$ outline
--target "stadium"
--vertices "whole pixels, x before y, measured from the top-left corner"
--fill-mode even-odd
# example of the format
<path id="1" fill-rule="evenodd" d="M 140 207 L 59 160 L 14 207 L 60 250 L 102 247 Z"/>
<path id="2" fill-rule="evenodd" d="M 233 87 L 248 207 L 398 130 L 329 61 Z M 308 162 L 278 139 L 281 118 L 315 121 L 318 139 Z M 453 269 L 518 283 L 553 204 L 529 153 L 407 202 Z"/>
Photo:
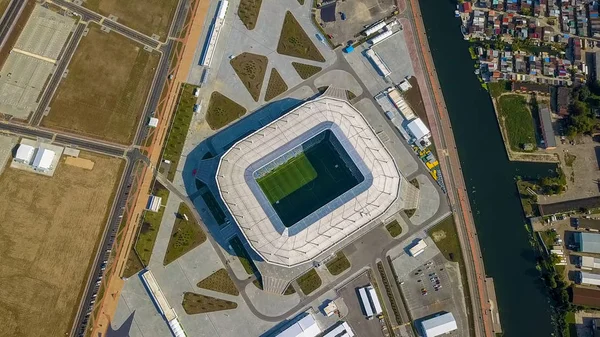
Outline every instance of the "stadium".
<path id="1" fill-rule="evenodd" d="M 219 162 L 216 178 L 220 196 L 251 247 L 268 263 L 285 267 L 292 267 L 314 260 L 337 244 L 383 216 L 395 204 L 394 210 L 404 208 L 404 199 L 401 195 L 410 185 L 398 170 L 393 158 L 360 112 L 344 99 L 325 95 L 305 103 L 237 142 L 223 154 Z"/>

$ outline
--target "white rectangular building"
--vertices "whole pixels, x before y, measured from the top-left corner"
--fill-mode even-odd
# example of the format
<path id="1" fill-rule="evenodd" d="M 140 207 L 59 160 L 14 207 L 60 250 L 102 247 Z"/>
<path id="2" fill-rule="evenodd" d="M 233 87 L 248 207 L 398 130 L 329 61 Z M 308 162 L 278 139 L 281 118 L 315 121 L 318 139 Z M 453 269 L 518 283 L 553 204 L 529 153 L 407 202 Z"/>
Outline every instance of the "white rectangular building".
<path id="1" fill-rule="evenodd" d="M 153 275 L 151 271 L 147 271 L 142 274 L 142 280 L 152 299 L 165 319 L 174 337 L 185 337 L 186 335 L 173 308 L 171 307 Z"/>
<path id="2" fill-rule="evenodd" d="M 383 311 L 376 292 L 374 288 L 372 286 L 368 286 L 367 289 L 372 306 L 374 314 L 377 315 L 381 314 Z"/>
<path id="3" fill-rule="evenodd" d="M 579 272 L 579 276 L 578 279 L 580 284 L 589 285 L 593 285 L 600 286 L 600 274 L 591 273 L 585 272 Z"/>
<path id="4" fill-rule="evenodd" d="M 359 288 L 358 293 L 359 291 L 359 296 L 364 312 L 365 316 L 368 318 L 372 318 L 374 314 L 369 299 L 366 289 L 366 287 L 362 287 L 364 288 Z"/>
<path id="5" fill-rule="evenodd" d="M 429 138 L 431 136 L 430 131 L 424 123 L 420 118 L 416 119 L 412 120 L 407 126 L 409 133 L 413 135 L 413 136 L 416 142 L 420 141 L 425 138 Z"/>
<path id="6" fill-rule="evenodd" d="M 600 269 L 600 259 L 588 256 L 580 256 L 579 259 L 580 268 L 584 270 L 599 269 Z"/>
<path id="7" fill-rule="evenodd" d="M 457 324 L 452 313 L 448 312 L 432 318 L 425 320 L 421 323 L 423 331 L 425 337 L 434 337 L 446 334 L 453 331 L 457 329 Z"/>
<path id="8" fill-rule="evenodd" d="M 322 331 L 318 326 L 314 318 L 311 314 L 307 314 L 307 315 L 274 336 L 279 337 L 315 337 L 319 335 Z"/>
<path id="9" fill-rule="evenodd" d="M 351 337 L 355 336 L 355 335 L 348 323 L 344 321 L 345 322 L 342 322 L 333 329 L 328 332 L 321 337 Z"/>
<path id="10" fill-rule="evenodd" d="M 32 165 L 35 170 L 46 171 L 50 169 L 55 156 L 55 152 L 51 150 L 43 148 L 39 148 L 36 154 Z"/>
<path id="11" fill-rule="evenodd" d="M 389 68 L 377 53 L 372 49 L 367 49 L 366 54 L 371 60 L 377 69 L 380 74 L 384 77 L 385 77 L 389 76 L 392 72 Z"/>
<path id="12" fill-rule="evenodd" d="M 419 240 L 414 246 L 409 249 L 409 252 L 411 256 L 415 257 L 421 254 L 427 246 L 427 245 L 424 240 L 419 239 Z"/>
<path id="13" fill-rule="evenodd" d="M 34 154 L 35 150 L 33 146 L 25 144 L 19 144 L 15 157 L 15 160 L 22 163 L 26 164 L 30 164 Z"/>

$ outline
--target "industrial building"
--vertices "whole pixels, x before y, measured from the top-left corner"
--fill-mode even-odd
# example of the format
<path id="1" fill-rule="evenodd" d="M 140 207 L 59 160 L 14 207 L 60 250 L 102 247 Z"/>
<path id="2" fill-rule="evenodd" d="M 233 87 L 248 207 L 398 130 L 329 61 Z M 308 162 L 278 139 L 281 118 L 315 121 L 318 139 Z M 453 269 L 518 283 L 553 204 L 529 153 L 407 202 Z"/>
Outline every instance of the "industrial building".
<path id="1" fill-rule="evenodd" d="M 297 320 L 292 324 L 283 330 L 273 335 L 273 337 L 315 337 L 321 334 L 322 331 L 317 324 L 317 323 L 311 313 L 306 313 L 306 315 Z"/>
<path id="2" fill-rule="evenodd" d="M 579 256 L 579 265 L 582 270 L 585 270 L 600 269 L 600 258 L 596 258 L 588 256 Z"/>
<path id="3" fill-rule="evenodd" d="M 22 139 L 15 152 L 15 155 L 11 164 L 11 167 L 49 176 L 53 175 L 59 160 L 64 150 L 63 147 L 45 143 L 37 142 L 26 138 Z"/>
<path id="4" fill-rule="evenodd" d="M 359 299 L 365 315 L 368 319 L 370 319 L 379 315 L 383 312 L 381 305 L 376 292 L 372 285 L 370 285 L 358 289 Z"/>
<path id="5" fill-rule="evenodd" d="M 410 255 L 414 257 L 418 256 L 419 255 L 424 251 L 427 246 L 427 245 L 424 240 L 419 239 L 417 243 L 412 247 L 409 250 Z"/>
<path id="6" fill-rule="evenodd" d="M 185 337 L 186 335 L 177 317 L 175 310 L 171 307 L 153 275 L 151 271 L 146 271 L 141 276 L 146 289 L 149 293 L 151 298 L 167 322 L 170 329 L 174 337 Z"/>
<path id="7" fill-rule="evenodd" d="M 207 39 L 208 43 L 205 48 L 205 52 L 204 53 L 201 61 L 201 65 L 206 66 L 210 66 L 212 61 L 221 30 L 224 24 L 224 21 L 229 2 L 226 0 L 222 0 L 219 4 L 217 11 L 217 15 L 213 24 L 210 31 Z"/>
<path id="8" fill-rule="evenodd" d="M 547 149 L 555 149 L 557 145 L 555 136 L 552 124 L 551 112 L 548 106 L 540 106 L 539 113 L 540 111 L 540 118 L 542 130 L 543 131 L 544 147 Z"/>
<path id="9" fill-rule="evenodd" d="M 577 280 L 579 284 L 600 286 L 600 274 L 589 273 L 587 272 L 578 271 L 577 278 Z"/>
<path id="10" fill-rule="evenodd" d="M 403 209 L 411 205 L 416 207 L 417 193 L 411 193 L 412 187 L 400 173 L 391 155 L 360 112 L 345 99 L 325 95 L 303 104 L 234 144 L 220 159 L 216 175 L 216 180 L 221 198 L 252 249 L 267 263 L 284 267 L 292 267 L 314 260 L 343 240 L 383 216 L 391 207 Z M 354 165 L 354 174 L 365 177 L 361 182 L 294 224 L 285 225 L 257 183 L 254 175 L 268 168 L 273 169 L 288 156 L 324 132 L 329 132 L 335 137 L 337 146 L 346 152 L 348 163 Z"/>
<path id="11" fill-rule="evenodd" d="M 573 304 L 578 305 L 592 307 L 600 307 L 600 290 L 596 289 L 589 288 L 585 287 L 575 286 L 573 288 Z"/>
<path id="12" fill-rule="evenodd" d="M 375 67 L 382 76 L 385 77 L 389 76 L 392 72 L 389 68 L 377 53 L 372 49 L 367 49 L 366 54 L 371 60 Z"/>
<path id="13" fill-rule="evenodd" d="M 583 232 L 574 232 L 574 239 L 577 245 L 579 252 L 600 254 L 600 234 Z"/>
<path id="14" fill-rule="evenodd" d="M 452 313 L 448 312 L 426 320 L 421 323 L 424 335 L 424 337 L 434 337 L 443 335 L 453 331 L 457 329 L 457 324 L 454 317 Z"/>
<path id="15" fill-rule="evenodd" d="M 407 124 L 407 128 L 408 132 L 413 136 L 412 140 L 421 150 L 431 145 L 430 139 L 431 135 L 430 131 L 420 118 L 416 118 Z"/>
<path id="16" fill-rule="evenodd" d="M 332 329 L 326 333 L 321 337 L 354 337 L 355 335 L 351 328 L 347 322 L 342 321 Z"/>

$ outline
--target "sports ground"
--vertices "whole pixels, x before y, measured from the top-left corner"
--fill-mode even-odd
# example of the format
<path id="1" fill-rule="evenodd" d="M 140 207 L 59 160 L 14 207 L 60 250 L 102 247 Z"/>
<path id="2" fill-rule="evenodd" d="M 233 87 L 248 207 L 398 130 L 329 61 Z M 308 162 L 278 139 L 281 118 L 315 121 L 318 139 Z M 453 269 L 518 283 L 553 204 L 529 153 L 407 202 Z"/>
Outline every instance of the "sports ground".
<path id="1" fill-rule="evenodd" d="M 340 154 L 329 141 L 324 140 L 307 149 L 299 155 L 292 158 L 256 181 L 286 227 L 290 227 L 318 209 L 352 188 L 362 181 L 363 177 L 355 177 L 342 158 L 344 154 Z"/>
<path id="2" fill-rule="evenodd" d="M 70 330 L 93 255 L 106 220 L 123 167 L 123 160 L 81 152 L 80 157 L 94 162 L 94 167 L 90 170 L 68 165 L 61 159 L 52 178 L 25 171 L 7 167 L 0 177 L 0 220 L 0 318 L 0 337 L 57 336 L 65 336 Z"/>

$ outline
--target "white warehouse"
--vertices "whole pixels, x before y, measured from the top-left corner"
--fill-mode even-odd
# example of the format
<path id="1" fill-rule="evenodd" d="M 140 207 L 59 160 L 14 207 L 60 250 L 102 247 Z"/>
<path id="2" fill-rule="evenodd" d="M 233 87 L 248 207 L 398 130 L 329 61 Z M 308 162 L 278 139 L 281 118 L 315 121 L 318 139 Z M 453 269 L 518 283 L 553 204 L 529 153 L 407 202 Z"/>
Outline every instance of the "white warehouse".
<path id="1" fill-rule="evenodd" d="M 457 324 L 454 317 L 452 313 L 448 312 L 432 318 L 425 320 L 421 323 L 424 335 L 424 337 L 434 337 L 443 335 L 453 331 L 457 329 Z"/>
<path id="2" fill-rule="evenodd" d="M 577 278 L 580 284 L 600 286 L 600 274 L 597 274 L 585 272 L 578 272 L 578 278 Z"/>

